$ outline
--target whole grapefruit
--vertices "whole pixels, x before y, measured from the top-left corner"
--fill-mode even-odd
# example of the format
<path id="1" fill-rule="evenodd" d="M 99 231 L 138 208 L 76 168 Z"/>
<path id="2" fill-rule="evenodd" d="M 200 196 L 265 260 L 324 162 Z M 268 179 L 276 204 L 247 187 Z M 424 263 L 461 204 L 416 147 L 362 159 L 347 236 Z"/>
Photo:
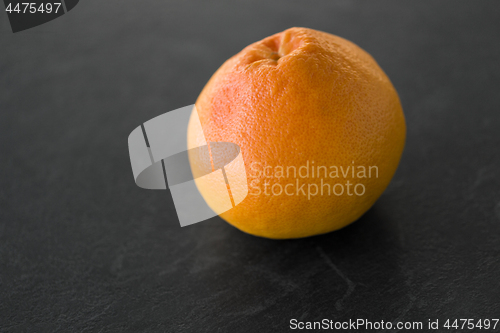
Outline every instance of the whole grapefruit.
<path id="1" fill-rule="evenodd" d="M 246 173 L 247 184 L 229 184 L 230 192 L 242 191 L 248 185 L 248 194 L 242 202 L 219 216 L 240 230 L 258 236 L 277 239 L 298 238 L 331 232 L 354 222 L 371 207 L 387 187 L 398 166 L 405 142 L 406 129 L 404 115 L 397 92 L 388 77 L 370 55 L 352 42 L 331 34 L 305 28 L 291 28 L 250 45 L 228 60 L 215 72 L 198 97 L 193 112 L 197 112 L 203 133 L 199 133 L 199 126 L 193 126 L 191 120 L 188 130 L 188 148 L 200 146 L 204 138 L 209 142 L 232 142 L 240 147 L 245 169 L 225 170 L 234 173 Z M 208 185 L 197 185 L 204 198 L 215 195 Z"/>

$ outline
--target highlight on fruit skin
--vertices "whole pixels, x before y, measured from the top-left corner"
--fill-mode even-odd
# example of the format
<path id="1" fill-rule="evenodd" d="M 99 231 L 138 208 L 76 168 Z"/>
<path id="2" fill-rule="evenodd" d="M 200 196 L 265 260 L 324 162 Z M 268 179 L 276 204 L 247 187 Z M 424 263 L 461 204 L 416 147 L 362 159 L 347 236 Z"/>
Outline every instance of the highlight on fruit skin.
<path id="1" fill-rule="evenodd" d="M 208 142 L 233 142 L 241 148 L 244 165 L 226 169 L 231 175 L 246 172 L 246 183 L 231 184 L 229 191 L 237 192 L 247 185 L 249 193 L 241 203 L 219 216 L 238 229 L 253 235 L 276 239 L 301 238 L 330 232 L 344 227 L 358 219 L 373 205 L 387 187 L 397 168 L 404 148 L 406 132 L 405 119 L 398 95 L 388 77 L 369 54 L 353 43 L 335 35 L 306 28 L 291 28 L 250 45 L 229 59 L 213 74 L 196 101 L 196 109 L 203 129 L 188 125 L 188 148 L 198 146 L 203 138 Z M 208 184 L 197 184 L 198 189 L 208 203 L 207 197 L 217 195 Z"/>

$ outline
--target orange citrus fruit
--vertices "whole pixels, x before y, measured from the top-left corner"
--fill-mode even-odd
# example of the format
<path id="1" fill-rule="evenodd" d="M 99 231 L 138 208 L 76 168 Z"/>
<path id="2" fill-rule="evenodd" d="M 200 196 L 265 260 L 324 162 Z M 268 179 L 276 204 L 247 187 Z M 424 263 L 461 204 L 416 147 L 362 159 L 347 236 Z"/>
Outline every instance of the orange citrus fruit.
<path id="1" fill-rule="evenodd" d="M 205 137 L 207 142 L 230 142 L 239 145 L 245 166 L 226 166 L 226 173 L 246 175 L 247 184 L 228 184 L 233 196 L 248 187 L 248 194 L 242 202 L 219 216 L 242 231 L 259 236 L 276 239 L 297 238 L 326 233 L 343 227 L 358 219 L 373 205 L 387 187 L 397 168 L 405 144 L 406 128 L 404 116 L 398 95 L 388 77 L 369 54 L 353 43 L 335 35 L 306 28 L 292 28 L 250 45 L 224 63 L 206 84 L 195 104 L 203 133 L 193 123 L 193 114 L 188 129 L 188 148 L 199 146 Z M 219 208 L 209 183 L 197 184 L 200 192 L 215 211 Z M 228 154 L 234 157 L 234 152 L 222 152 L 218 154 Z"/>

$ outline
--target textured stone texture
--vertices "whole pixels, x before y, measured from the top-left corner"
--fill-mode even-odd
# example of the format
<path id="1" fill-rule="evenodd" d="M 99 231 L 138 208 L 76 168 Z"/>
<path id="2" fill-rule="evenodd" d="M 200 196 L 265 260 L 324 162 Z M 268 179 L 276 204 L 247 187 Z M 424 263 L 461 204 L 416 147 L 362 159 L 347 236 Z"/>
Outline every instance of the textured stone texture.
<path id="1" fill-rule="evenodd" d="M 0 25 L 0 293 L 0 332 L 164 331 L 169 332 L 287 332 L 289 320 L 353 319 L 426 321 L 430 318 L 498 318 L 500 311 L 500 111 L 500 46 L 498 39 L 500 6 L 494 1 L 387 2 L 327 1 L 306 2 L 258 1 L 240 5 L 230 1 L 173 1 L 85 0 L 66 15 L 43 26 L 17 34 L 10 34 L 4 20 Z M 168 192 L 142 190 L 134 185 L 128 156 L 127 136 L 138 124 L 169 110 L 192 104 L 209 77 L 223 61 L 250 43 L 292 26 L 304 26 L 333 33 L 353 41 L 375 56 L 400 94 L 408 125 L 407 145 L 394 180 L 375 206 L 356 223 L 340 231 L 313 238 L 290 241 L 273 241 L 245 235 L 218 218 L 180 229 Z"/>

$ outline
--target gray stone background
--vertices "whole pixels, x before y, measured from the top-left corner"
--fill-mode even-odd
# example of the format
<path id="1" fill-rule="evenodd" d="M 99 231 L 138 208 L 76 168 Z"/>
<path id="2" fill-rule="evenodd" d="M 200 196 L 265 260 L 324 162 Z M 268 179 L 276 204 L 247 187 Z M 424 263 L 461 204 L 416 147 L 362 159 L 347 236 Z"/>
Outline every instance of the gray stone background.
<path id="1" fill-rule="evenodd" d="M 85 0 L 63 17 L 39 27 L 12 35 L 3 12 L 0 18 L 0 332 L 287 332 L 291 318 L 310 321 L 326 318 L 340 321 L 363 318 L 375 321 L 420 321 L 462 318 L 498 318 L 500 313 L 500 61 L 500 4 L 495 1 L 219 1 Z M 408 125 L 407 145 L 396 176 L 377 204 L 356 223 L 338 232 L 302 240 L 276 241 L 257 238 L 240 232 L 217 217 L 202 223 L 180 229 L 168 191 L 144 191 L 134 184 L 127 149 L 127 135 L 141 123 L 167 111 L 192 104 L 211 74 L 228 58 L 250 43 L 292 26 L 305 26 L 346 37 L 370 52 L 392 80 L 401 97 Z"/>

